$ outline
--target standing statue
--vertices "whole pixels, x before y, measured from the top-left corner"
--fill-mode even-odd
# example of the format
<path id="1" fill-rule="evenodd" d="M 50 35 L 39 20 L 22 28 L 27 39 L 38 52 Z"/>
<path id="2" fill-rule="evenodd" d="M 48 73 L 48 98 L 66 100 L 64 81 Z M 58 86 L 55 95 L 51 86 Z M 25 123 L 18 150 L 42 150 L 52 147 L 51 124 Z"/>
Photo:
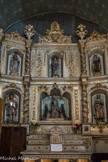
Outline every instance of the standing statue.
<path id="1" fill-rule="evenodd" d="M 65 120 L 66 118 L 67 120 L 66 112 L 65 114 L 64 104 L 61 104 L 61 112 Z"/>
<path id="2" fill-rule="evenodd" d="M 103 110 L 104 104 L 103 100 L 100 98 L 100 94 L 97 94 L 97 98 L 94 103 L 95 116 L 94 114 L 96 121 L 96 123 L 101 122 L 105 121 L 104 120 L 104 114 Z"/>
<path id="3" fill-rule="evenodd" d="M 58 102 L 55 96 L 52 96 L 51 106 L 50 113 L 50 117 L 53 118 L 60 118 L 61 114 L 61 112 L 58 106 Z"/>
<path id="4" fill-rule="evenodd" d="M 10 62 L 10 74 L 13 75 L 18 75 L 19 69 L 19 65 L 20 63 L 17 55 L 19 54 L 16 52 L 15 51 Z"/>
<path id="5" fill-rule="evenodd" d="M 45 109 L 43 117 L 43 119 L 47 120 L 46 119 L 49 111 L 48 110 L 48 104 L 45 104 Z"/>
<path id="6" fill-rule="evenodd" d="M 51 63 L 51 76 L 54 77 L 58 77 L 59 76 L 58 73 L 58 68 L 59 66 L 58 61 L 56 57 L 54 57 Z"/>
<path id="7" fill-rule="evenodd" d="M 16 97 L 15 99 L 14 94 L 10 94 L 6 96 L 5 104 L 6 108 L 6 122 L 16 122 L 14 119 L 15 116 L 16 118 L 17 112 L 17 106 Z"/>
<path id="8" fill-rule="evenodd" d="M 101 73 L 101 63 L 100 58 L 96 55 L 93 56 L 93 61 L 92 70 L 94 74 L 97 73 Z"/>

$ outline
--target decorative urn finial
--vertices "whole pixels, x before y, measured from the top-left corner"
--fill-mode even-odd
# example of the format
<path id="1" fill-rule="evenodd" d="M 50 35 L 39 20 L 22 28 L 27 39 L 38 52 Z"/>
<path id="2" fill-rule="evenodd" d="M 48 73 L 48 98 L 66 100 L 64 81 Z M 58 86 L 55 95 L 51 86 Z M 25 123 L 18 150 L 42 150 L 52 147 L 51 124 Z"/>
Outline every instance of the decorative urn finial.
<path id="1" fill-rule="evenodd" d="M 26 27 L 24 31 L 24 33 L 28 39 L 30 39 L 35 35 L 36 31 L 34 29 L 33 25 L 29 24 L 30 25 L 26 25 Z"/>
<path id="2" fill-rule="evenodd" d="M 86 26 L 81 24 L 77 27 L 78 31 L 77 29 L 76 33 L 79 37 L 82 41 L 87 34 L 89 32 L 86 30 Z"/>

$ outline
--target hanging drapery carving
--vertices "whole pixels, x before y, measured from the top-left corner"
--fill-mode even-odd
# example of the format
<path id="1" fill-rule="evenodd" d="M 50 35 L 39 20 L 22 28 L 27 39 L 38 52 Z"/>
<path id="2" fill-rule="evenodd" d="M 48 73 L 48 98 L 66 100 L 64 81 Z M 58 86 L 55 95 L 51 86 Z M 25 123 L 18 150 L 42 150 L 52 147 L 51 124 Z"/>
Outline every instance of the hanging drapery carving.
<path id="1" fill-rule="evenodd" d="M 37 76 L 40 77 L 41 76 L 42 68 L 42 59 L 40 51 L 37 58 Z"/>
<path id="2" fill-rule="evenodd" d="M 38 87 L 32 87 L 31 90 L 31 120 L 32 122 L 36 122 L 37 121 L 37 117 L 38 105 L 38 101 L 37 103 L 38 99 Z"/>
<path id="3" fill-rule="evenodd" d="M 74 60 L 73 55 L 74 54 L 70 53 L 69 58 L 69 63 L 68 61 L 69 65 L 69 76 L 72 77 L 74 76 L 74 67 L 73 62 Z"/>

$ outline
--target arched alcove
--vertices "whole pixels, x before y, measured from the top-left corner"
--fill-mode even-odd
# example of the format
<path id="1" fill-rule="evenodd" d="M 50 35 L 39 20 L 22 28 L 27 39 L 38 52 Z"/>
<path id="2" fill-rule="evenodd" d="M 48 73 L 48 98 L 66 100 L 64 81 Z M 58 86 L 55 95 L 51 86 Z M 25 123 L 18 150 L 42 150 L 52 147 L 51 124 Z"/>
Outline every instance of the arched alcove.
<path id="1" fill-rule="evenodd" d="M 22 74 L 22 69 L 23 57 L 20 51 L 16 49 L 10 49 L 12 50 L 8 51 L 7 56 L 7 61 L 6 74 L 9 75 L 21 76 Z"/>
<path id="2" fill-rule="evenodd" d="M 59 90 L 55 88 L 53 89 L 52 89 L 49 96 L 45 92 L 41 93 L 40 98 L 40 120 L 49 120 L 53 119 L 57 120 L 55 119 L 64 120 L 70 120 L 71 118 L 71 97 L 69 93 L 67 91 L 62 97 Z"/>
<path id="3" fill-rule="evenodd" d="M 89 58 L 89 66 L 90 76 L 98 76 L 106 74 L 105 73 L 105 67 L 104 54 L 101 50 L 97 49 L 95 50 L 93 50 L 90 55 Z"/>
<path id="4" fill-rule="evenodd" d="M 92 114 L 92 122 L 93 124 L 104 123 L 108 123 L 108 96 L 106 91 L 102 89 L 98 89 L 94 91 L 91 93 L 91 106 L 92 112 L 91 110 Z"/>
<path id="5" fill-rule="evenodd" d="M 54 52 L 50 53 L 50 55 L 48 57 L 48 77 L 63 77 L 63 59 L 62 55 L 58 52 Z"/>
<path id="6" fill-rule="evenodd" d="M 19 92 L 20 91 L 18 91 L 14 89 L 10 89 L 10 90 L 5 91 L 4 95 L 4 99 L 3 112 L 3 122 L 6 123 L 19 123 L 20 117 L 20 110 L 21 96 Z"/>

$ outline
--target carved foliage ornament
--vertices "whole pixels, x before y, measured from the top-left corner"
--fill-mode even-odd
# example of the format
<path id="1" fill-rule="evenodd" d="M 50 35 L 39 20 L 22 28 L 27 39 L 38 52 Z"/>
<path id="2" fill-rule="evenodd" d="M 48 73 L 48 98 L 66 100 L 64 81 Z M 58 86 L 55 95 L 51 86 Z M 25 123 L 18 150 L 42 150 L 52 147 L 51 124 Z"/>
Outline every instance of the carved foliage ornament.
<path id="1" fill-rule="evenodd" d="M 24 42 L 25 40 L 25 38 L 21 37 L 21 35 L 17 32 L 19 31 L 15 31 L 13 32 L 9 33 L 11 34 L 5 34 L 5 39 L 8 40 L 18 41 L 21 42 L 19 41 Z"/>
<path id="2" fill-rule="evenodd" d="M 94 32 L 90 35 L 90 37 L 85 40 L 90 41 L 94 41 L 103 40 L 107 40 L 107 35 L 105 34 L 101 34 L 96 31 L 92 31 Z"/>
<path id="3" fill-rule="evenodd" d="M 59 22 L 54 21 L 51 25 L 51 29 L 46 31 L 46 35 L 47 36 L 39 37 L 39 42 L 42 43 L 46 43 L 50 42 L 50 43 L 54 42 L 61 43 L 72 43 L 71 38 L 71 36 L 64 36 L 64 31 L 60 29 L 60 27 L 58 23 Z"/>

